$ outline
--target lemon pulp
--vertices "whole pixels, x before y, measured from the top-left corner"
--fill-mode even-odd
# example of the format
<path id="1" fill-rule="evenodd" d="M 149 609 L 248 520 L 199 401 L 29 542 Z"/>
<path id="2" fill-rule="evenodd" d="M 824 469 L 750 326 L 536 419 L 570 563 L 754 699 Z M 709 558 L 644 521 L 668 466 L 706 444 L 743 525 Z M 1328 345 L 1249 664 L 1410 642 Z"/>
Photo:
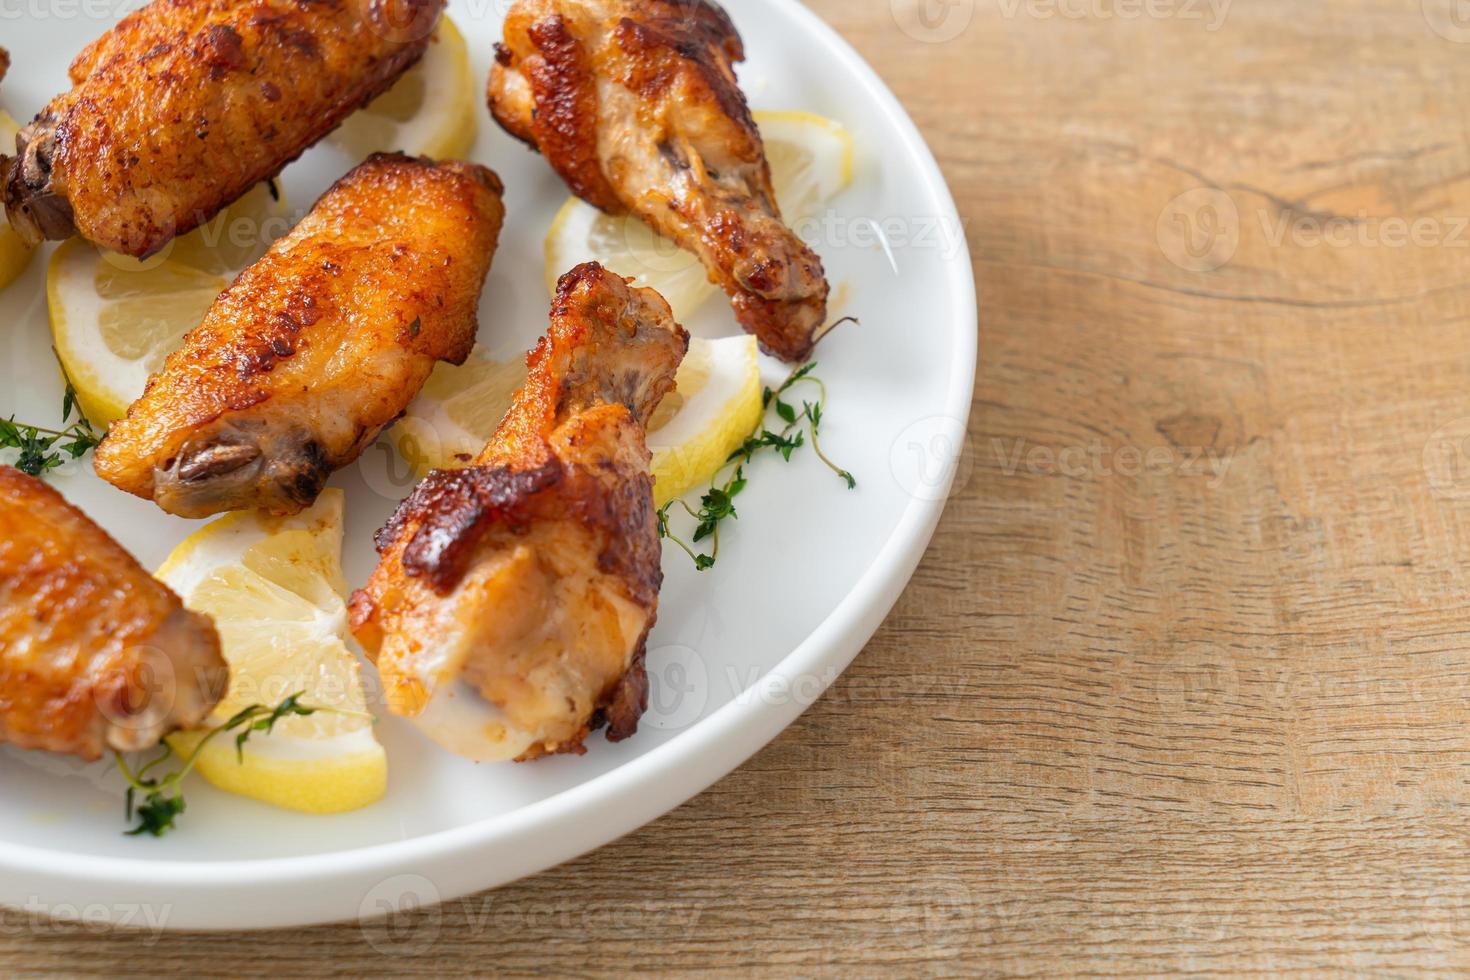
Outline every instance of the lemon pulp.
<path id="1" fill-rule="evenodd" d="M 184 757 L 199 749 L 196 771 L 220 789 L 305 813 L 337 813 L 360 808 L 380 799 L 387 787 L 387 755 L 373 735 L 358 662 L 346 644 L 345 582 L 341 573 L 342 493 L 327 489 L 311 509 L 287 519 L 242 512 L 214 521 L 184 541 L 161 567 L 157 576 L 181 595 L 187 608 L 210 615 L 218 630 L 230 672 L 229 690 L 200 731 L 170 735 L 168 744 Z M 205 731 L 253 704 L 273 707 L 299 693 L 299 704 L 324 710 L 280 720 L 269 735 L 253 736 L 238 755 L 233 736 L 221 736 L 200 747 Z"/>

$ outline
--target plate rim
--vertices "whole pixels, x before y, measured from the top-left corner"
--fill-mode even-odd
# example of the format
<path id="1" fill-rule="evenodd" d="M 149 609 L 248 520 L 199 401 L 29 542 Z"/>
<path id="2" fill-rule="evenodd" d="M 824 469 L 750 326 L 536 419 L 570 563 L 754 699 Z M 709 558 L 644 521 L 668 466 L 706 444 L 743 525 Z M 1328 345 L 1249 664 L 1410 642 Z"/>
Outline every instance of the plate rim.
<path id="1" fill-rule="evenodd" d="M 102 906 L 128 889 L 122 908 L 159 897 L 170 913 L 158 930 L 256 930 L 371 919 L 377 910 L 364 907 L 375 887 L 402 877 L 430 884 L 432 904 L 503 885 L 572 860 L 637 829 L 680 806 L 739 767 L 794 722 L 851 663 L 888 616 L 926 552 L 950 494 L 957 466 L 934 495 L 913 496 L 873 561 L 846 596 L 795 648 L 741 693 L 679 735 L 612 770 L 512 812 L 414 838 L 307 856 L 215 861 L 168 861 L 83 855 L 0 840 L 0 903 L 75 904 L 79 894 Z M 960 220 L 956 202 L 935 156 L 912 118 L 880 76 L 844 37 L 798 0 L 767 0 L 795 20 L 855 75 L 874 104 L 902 136 L 902 148 L 926 177 L 926 187 L 947 219 Z M 962 233 L 957 251 L 941 262 L 958 319 L 943 416 L 968 428 L 977 371 L 978 300 L 968 240 Z M 822 668 L 831 668 L 815 695 L 769 704 L 748 693 L 778 677 L 821 676 Z M 516 840 L 543 838 L 535 857 L 516 856 L 490 869 L 464 859 L 492 851 L 505 852 Z M 248 907 L 249 922 L 236 919 Z M 223 900 L 182 902 L 191 897 Z"/>

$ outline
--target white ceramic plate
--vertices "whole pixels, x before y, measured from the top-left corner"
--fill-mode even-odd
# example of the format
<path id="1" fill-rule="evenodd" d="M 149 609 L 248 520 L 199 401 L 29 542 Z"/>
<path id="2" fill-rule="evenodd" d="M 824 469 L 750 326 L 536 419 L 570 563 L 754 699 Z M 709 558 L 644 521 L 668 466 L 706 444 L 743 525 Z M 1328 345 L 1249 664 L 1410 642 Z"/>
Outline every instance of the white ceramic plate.
<path id="1" fill-rule="evenodd" d="M 834 314 L 862 318 L 830 336 L 817 353 L 830 393 L 823 448 L 855 473 L 860 488 L 850 493 L 806 451 L 789 463 L 758 462 L 715 570 L 700 574 L 670 545 L 657 628 L 649 643 L 653 702 L 636 738 L 615 746 L 594 735 L 587 754 L 524 765 L 476 766 L 439 750 L 407 724 L 387 716 L 379 727 L 390 756 L 390 790 L 384 801 L 359 813 L 323 819 L 296 815 L 223 794 L 194 778 L 181 828 L 164 839 L 124 837 L 121 784 L 109 768 L 0 747 L 0 903 L 153 928 L 262 928 L 365 917 L 460 896 L 540 871 L 612 840 L 667 812 L 729 772 L 779 733 L 837 677 L 875 631 L 904 587 L 931 536 L 957 466 L 973 387 L 977 336 L 973 279 L 959 219 L 937 166 L 909 118 L 877 77 L 837 35 L 793 0 L 734 0 L 727 5 L 748 43 L 741 81 L 755 108 L 808 110 L 842 120 L 859 142 L 856 177 L 814 237 L 834 285 Z M 524 349 L 544 331 L 548 306 L 541 271 L 541 238 L 567 191 L 543 161 L 504 135 L 481 107 L 475 159 L 497 168 L 507 185 L 508 223 L 481 306 L 481 342 L 502 357 Z M 4 43 L 15 61 L 0 89 L 0 105 L 23 120 L 66 86 L 65 67 L 73 55 L 121 13 L 122 4 L 51 4 L 54 15 L 5 20 Z M 43 292 L 47 249 L 0 299 L 6 354 L 0 365 L 0 413 L 45 425 L 58 417 L 62 391 L 53 365 Z M 195 527 L 102 484 L 83 461 L 52 476 L 52 483 L 153 568 Z M 348 581 L 361 585 L 374 563 L 370 536 L 409 488 L 403 465 L 378 448 L 332 481 L 348 493 Z M 464 0 L 449 7 L 471 44 L 476 79 L 485 79 L 506 5 L 502 0 Z M 355 161 L 324 145 L 284 172 L 288 201 L 304 207 Z M 693 333 L 716 337 L 738 331 L 719 296 L 688 325 Z"/>

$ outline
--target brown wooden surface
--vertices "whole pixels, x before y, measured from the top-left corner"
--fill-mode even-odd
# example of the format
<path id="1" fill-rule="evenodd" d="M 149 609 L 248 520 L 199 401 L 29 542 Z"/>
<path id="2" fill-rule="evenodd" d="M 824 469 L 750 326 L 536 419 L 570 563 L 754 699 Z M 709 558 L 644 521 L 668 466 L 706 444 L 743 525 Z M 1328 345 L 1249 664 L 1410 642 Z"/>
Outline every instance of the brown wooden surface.
<path id="1" fill-rule="evenodd" d="M 951 22 L 907 20 L 908 0 L 813 0 L 899 93 L 935 148 L 966 217 L 982 296 L 980 380 L 961 477 L 931 551 L 886 625 L 839 684 L 767 750 L 690 804 L 602 851 L 508 889 L 419 915 L 394 937 L 351 925 L 281 934 L 138 939 L 0 917 L 0 970 L 270 972 L 293 974 L 541 972 L 592 976 L 640 971 L 989 973 L 1343 971 L 1391 974 L 1470 967 L 1470 611 L 1463 568 L 1470 551 L 1470 154 L 1465 107 L 1470 21 L 1457 31 L 1445 0 L 1177 0 L 951 0 Z"/>

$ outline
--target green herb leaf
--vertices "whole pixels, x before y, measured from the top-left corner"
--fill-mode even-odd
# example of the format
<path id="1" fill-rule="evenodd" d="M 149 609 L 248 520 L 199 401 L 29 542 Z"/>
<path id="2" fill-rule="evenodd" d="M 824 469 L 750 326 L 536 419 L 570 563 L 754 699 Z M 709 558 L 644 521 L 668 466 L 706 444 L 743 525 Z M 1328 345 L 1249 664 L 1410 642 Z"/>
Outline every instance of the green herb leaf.
<path id="1" fill-rule="evenodd" d="M 139 824 L 125 833 L 130 836 L 148 834 L 159 838 L 175 827 L 176 820 L 186 809 L 180 786 L 183 780 L 193 769 L 204 747 L 220 734 L 242 728 L 235 740 L 237 757 L 243 765 L 243 745 L 256 732 L 270 734 L 278 721 L 291 716 L 308 716 L 320 711 L 348 714 L 356 713 L 336 709 L 311 707 L 299 703 L 302 692 L 297 692 L 272 708 L 259 704 L 242 709 L 226 721 L 207 732 L 178 770 L 161 777 L 149 777 L 148 773 L 173 755 L 167 745 L 163 746 L 161 754 L 134 772 L 130 770 L 122 753 L 113 753 L 119 769 L 127 782 L 126 811 L 128 820 L 137 817 Z M 134 810 L 135 793 L 145 793 L 145 803 Z"/>
<path id="2" fill-rule="evenodd" d="M 77 459 L 100 443 L 101 437 L 86 418 L 78 414 L 77 421 L 67 424 L 76 409 L 76 398 L 74 388 L 68 383 L 63 401 L 63 429 L 50 429 L 40 426 L 16 422 L 13 416 L 0 421 L 0 449 L 18 449 L 18 454 L 12 465 L 29 475 L 37 477 L 62 465 L 67 458 Z"/>
<path id="3" fill-rule="evenodd" d="M 287 698 L 269 712 L 266 718 L 256 720 L 238 735 L 235 741 L 238 760 L 242 765 L 244 761 L 243 750 L 245 744 L 254 732 L 270 734 L 278 721 L 289 716 L 310 716 L 319 709 L 299 705 L 300 692 Z M 248 721 L 257 716 L 258 714 L 243 718 L 237 714 L 238 723 Z"/>
<path id="4" fill-rule="evenodd" d="M 773 405 L 784 426 L 780 432 L 765 428 L 764 415 L 760 424 L 727 459 L 708 490 L 703 494 L 697 511 L 682 501 L 670 502 L 657 512 L 659 537 L 675 543 L 688 554 L 699 572 L 712 568 L 718 556 L 720 524 L 727 519 L 738 520 L 733 500 L 748 484 L 744 469 L 763 449 L 772 449 L 786 461 L 805 444 L 808 430 L 812 447 L 821 460 L 853 490 L 857 483 L 849 472 L 835 465 L 822 453 L 818 441 L 826 392 L 824 383 L 812 374 L 817 362 L 810 362 L 795 369 L 778 388 L 764 387 L 762 396 L 763 408 L 768 412 Z M 695 527 L 689 543 L 678 537 L 671 528 L 670 509 L 677 502 L 695 520 Z M 779 396 L 803 382 L 815 385 L 820 393 L 815 401 L 802 400 L 800 412 Z M 699 554 L 690 546 L 706 540 L 713 542 L 709 554 Z M 733 463 L 735 472 L 720 480 Z M 799 427 L 804 419 L 808 424 L 805 430 Z"/>
<path id="5" fill-rule="evenodd" d="M 137 808 L 136 813 L 139 820 L 139 825 L 125 833 L 129 836 L 138 836 L 146 833 L 154 837 L 161 837 L 174 828 L 176 819 L 183 814 L 186 805 L 183 796 L 167 796 L 159 792 L 148 793 L 145 803 Z"/>

